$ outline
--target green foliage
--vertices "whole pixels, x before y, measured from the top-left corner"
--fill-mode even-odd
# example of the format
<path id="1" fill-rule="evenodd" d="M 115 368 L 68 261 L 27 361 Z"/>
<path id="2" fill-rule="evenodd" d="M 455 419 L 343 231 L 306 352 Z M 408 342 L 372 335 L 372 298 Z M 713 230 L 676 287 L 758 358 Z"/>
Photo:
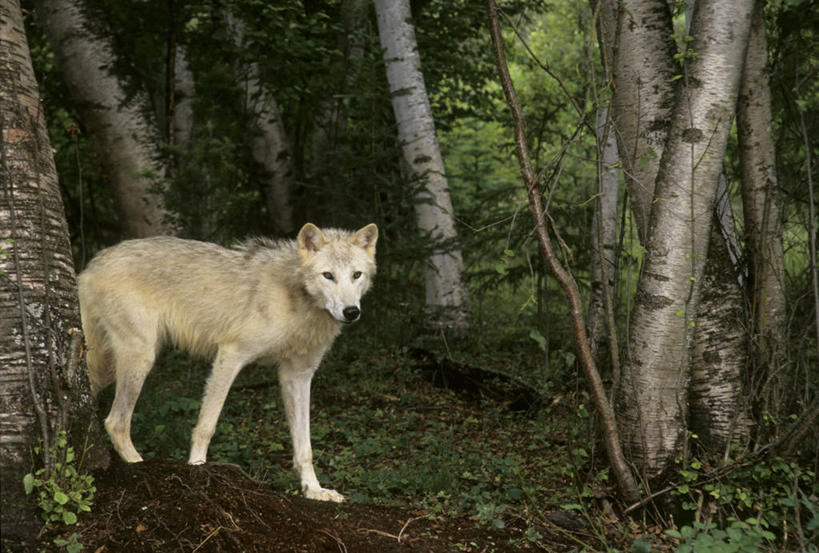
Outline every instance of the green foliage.
<path id="1" fill-rule="evenodd" d="M 679 530 L 666 530 L 666 534 L 683 542 L 675 549 L 676 553 L 757 553 L 766 550 L 776 537 L 771 532 L 764 529 L 756 519 L 749 518 L 745 521 L 735 520 L 724 530 L 718 528 L 716 523 L 707 523 L 695 522 L 693 526 L 684 526 Z"/>
<path id="2" fill-rule="evenodd" d="M 699 519 L 707 509 L 716 513 L 717 520 L 729 525 L 722 530 L 715 521 L 706 525 L 697 522 L 693 527 L 684 526 L 680 531 L 682 539 L 693 544 L 696 551 L 712 542 L 717 546 L 726 548 L 713 551 L 751 551 L 763 541 L 772 543 L 787 536 L 794 527 L 798 529 L 797 535 L 789 537 L 793 541 L 800 541 L 805 547 L 819 535 L 819 509 L 811 499 L 816 483 L 816 475 L 793 461 L 788 462 L 779 458 L 729 465 L 715 477 L 713 468 L 695 458 L 678 472 L 684 481 L 671 493 L 679 498 L 681 507 Z"/>
<path id="3" fill-rule="evenodd" d="M 72 533 L 67 539 L 63 538 L 54 538 L 54 544 L 60 547 L 64 547 L 68 553 L 77 553 L 85 547 L 78 541 L 78 537 L 76 533 Z"/>
<path id="4" fill-rule="evenodd" d="M 35 498 L 41 510 L 41 516 L 46 523 L 61 523 L 67 525 L 76 524 L 79 513 L 90 511 L 96 489 L 93 476 L 81 473 L 78 468 L 78 464 L 73 447 L 69 445 L 65 432 L 61 432 L 56 438 L 48 453 L 54 468 L 52 474 L 48 475 L 45 468 L 26 474 L 23 479 L 24 489 L 27 495 L 35 494 Z"/>

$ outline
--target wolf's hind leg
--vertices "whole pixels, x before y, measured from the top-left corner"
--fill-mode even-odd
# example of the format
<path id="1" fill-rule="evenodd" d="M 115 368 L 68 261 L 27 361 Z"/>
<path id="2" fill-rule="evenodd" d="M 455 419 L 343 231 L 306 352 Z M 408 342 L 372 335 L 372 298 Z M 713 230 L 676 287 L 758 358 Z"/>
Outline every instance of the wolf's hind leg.
<path id="1" fill-rule="evenodd" d="M 313 465 L 312 451 L 310 435 L 310 395 L 311 381 L 317 364 L 307 363 L 303 364 L 289 360 L 281 363 L 279 370 L 279 376 L 285 408 L 294 450 L 293 459 L 294 467 L 300 478 L 302 491 L 308 499 L 337 502 L 343 502 L 344 496 L 335 490 L 320 487 Z"/>
<path id="2" fill-rule="evenodd" d="M 136 347 L 132 349 L 115 348 L 116 384 L 115 398 L 110 411 L 105 421 L 105 427 L 111 439 L 115 449 L 122 459 L 129 463 L 140 462 L 142 458 L 133 445 L 130 434 L 131 420 L 135 406 L 145 380 L 153 365 L 155 355 L 153 346 L 148 347 Z"/>
<path id="3" fill-rule="evenodd" d="M 188 463 L 194 465 L 202 464 L 206 462 L 208 446 L 213 435 L 224 403 L 233 381 L 243 366 L 247 362 L 246 355 L 236 351 L 234 347 L 221 346 L 214 361 L 212 372 L 207 382 L 197 424 L 193 431 L 190 456 Z"/>

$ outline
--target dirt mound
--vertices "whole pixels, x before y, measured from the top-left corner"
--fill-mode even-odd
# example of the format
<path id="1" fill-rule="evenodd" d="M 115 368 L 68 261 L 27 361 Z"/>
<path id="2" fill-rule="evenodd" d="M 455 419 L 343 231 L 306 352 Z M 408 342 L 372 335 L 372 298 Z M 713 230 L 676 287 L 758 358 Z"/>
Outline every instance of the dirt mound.
<path id="1" fill-rule="evenodd" d="M 187 552 L 331 552 L 382 553 L 412 551 L 437 552 L 468 551 L 518 552 L 530 548 L 521 530 L 511 527 L 494 531 L 480 526 L 470 519 L 432 518 L 413 508 L 354 504 L 335 504 L 313 501 L 280 493 L 250 478 L 238 467 L 219 464 L 196 466 L 160 461 L 149 461 L 133 465 L 117 462 L 107 471 L 96 476 L 97 493 L 92 513 L 84 514 L 78 524 L 60 535 L 65 537 L 76 531 L 85 551 L 130 553 L 178 551 Z M 59 535 L 53 531 L 42 536 L 41 547 L 54 548 L 53 539 Z"/>

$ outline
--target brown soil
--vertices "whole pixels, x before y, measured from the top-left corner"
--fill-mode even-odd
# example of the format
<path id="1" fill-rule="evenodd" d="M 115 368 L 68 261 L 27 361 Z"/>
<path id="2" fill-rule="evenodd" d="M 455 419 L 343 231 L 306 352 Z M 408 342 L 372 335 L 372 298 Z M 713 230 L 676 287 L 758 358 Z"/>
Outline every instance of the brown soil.
<path id="1" fill-rule="evenodd" d="M 500 530 L 490 530 L 469 519 L 432 517 L 414 508 L 356 504 L 335 504 L 308 500 L 284 494 L 250 478 L 237 466 L 218 464 L 193 466 L 163 461 L 149 461 L 133 465 L 118 462 L 96 478 L 97 493 L 92 513 L 83 514 L 79 522 L 67 533 L 62 528 L 62 538 L 76 531 L 84 552 L 249 552 L 320 552 L 379 553 L 420 551 L 425 552 L 516 552 L 539 549 L 525 538 L 523 530 L 510 525 Z M 39 548 L 54 549 L 53 540 L 59 534 L 46 532 Z M 569 546 L 556 535 L 551 551 L 567 550 Z M 550 533 L 541 527 L 541 534 Z"/>

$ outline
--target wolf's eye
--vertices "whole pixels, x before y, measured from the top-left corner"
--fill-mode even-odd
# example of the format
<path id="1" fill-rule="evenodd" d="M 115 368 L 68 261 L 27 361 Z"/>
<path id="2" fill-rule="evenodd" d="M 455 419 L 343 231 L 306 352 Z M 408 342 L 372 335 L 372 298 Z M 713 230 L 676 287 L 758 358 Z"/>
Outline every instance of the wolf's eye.
<path id="1" fill-rule="evenodd" d="M 322 275 L 325 279 L 332 281 L 334 280 L 334 275 L 330 272 L 323 272 Z"/>
<path id="2" fill-rule="evenodd" d="M 357 271 L 353 273 L 353 279 L 356 280 L 360 278 L 362 274 L 360 271 Z"/>

